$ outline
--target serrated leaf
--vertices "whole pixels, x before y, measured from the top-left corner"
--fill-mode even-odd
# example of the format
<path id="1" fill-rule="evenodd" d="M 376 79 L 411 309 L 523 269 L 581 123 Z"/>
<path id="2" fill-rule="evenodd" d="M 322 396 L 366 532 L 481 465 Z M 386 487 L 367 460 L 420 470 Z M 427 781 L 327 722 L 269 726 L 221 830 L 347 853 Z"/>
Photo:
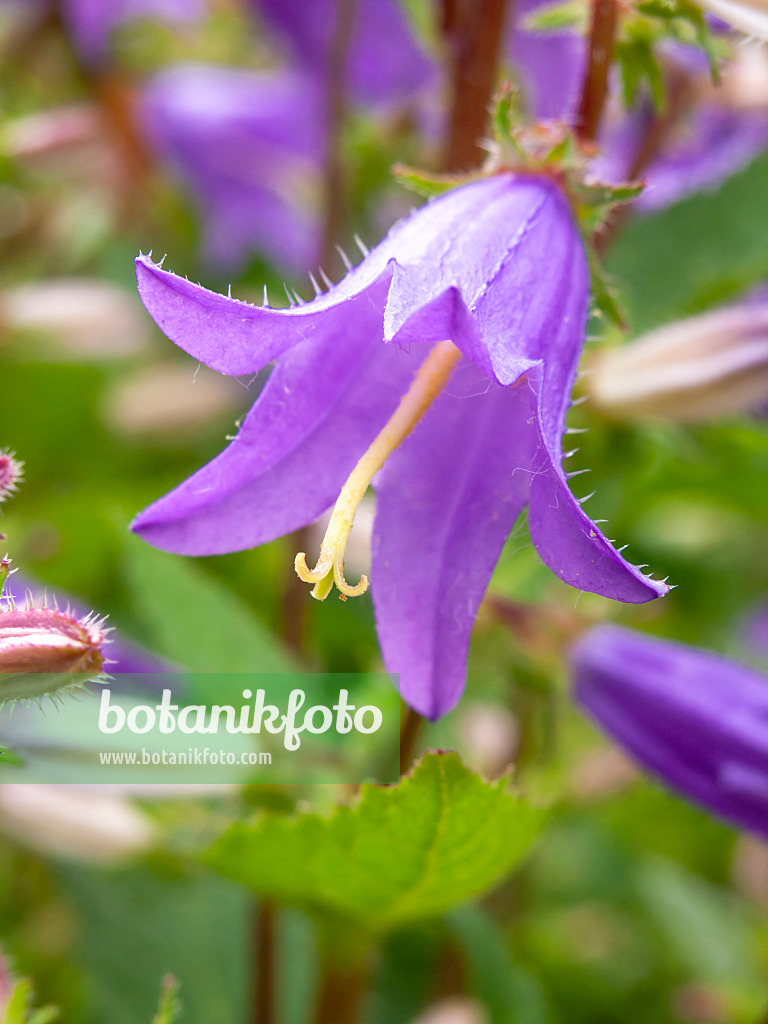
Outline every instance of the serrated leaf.
<path id="1" fill-rule="evenodd" d="M 665 101 L 663 76 L 656 56 L 652 38 L 636 33 L 632 37 L 618 42 L 616 51 L 621 73 L 623 99 L 626 106 L 631 107 L 635 104 L 640 86 L 643 82 L 647 83 L 654 107 L 658 111 L 663 109 Z"/>
<path id="2" fill-rule="evenodd" d="M 126 544 L 124 578 L 133 595 L 135 611 L 145 628 L 147 643 L 155 652 L 184 668 L 201 672 L 291 672 L 295 666 L 279 641 L 233 593 L 201 571 L 192 560 L 158 551 L 132 537 Z"/>
<path id="3" fill-rule="evenodd" d="M 626 321 L 625 316 L 610 279 L 604 270 L 597 256 L 591 246 L 587 246 L 587 252 L 591 278 L 591 294 L 593 306 L 607 321 L 621 328 L 625 327 Z"/>
<path id="4" fill-rule="evenodd" d="M 505 780 L 489 783 L 466 769 L 456 754 L 427 754 L 411 774 L 394 787 L 364 786 L 358 804 L 338 808 L 330 818 L 311 813 L 291 818 L 265 814 L 251 823 L 238 823 L 228 829 L 207 853 L 206 862 L 223 875 L 244 884 L 263 897 L 352 920 L 378 932 L 412 920 L 439 914 L 453 905 L 486 891 L 506 875 L 528 850 L 543 824 L 544 813 L 511 792 Z"/>

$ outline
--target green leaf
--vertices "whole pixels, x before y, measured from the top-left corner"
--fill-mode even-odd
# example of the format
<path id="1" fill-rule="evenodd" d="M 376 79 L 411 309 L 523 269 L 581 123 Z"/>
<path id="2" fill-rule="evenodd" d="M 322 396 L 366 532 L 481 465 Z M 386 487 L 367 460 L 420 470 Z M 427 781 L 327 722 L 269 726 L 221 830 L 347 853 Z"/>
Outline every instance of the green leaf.
<path id="1" fill-rule="evenodd" d="M 71 952 L 72 960 L 89 980 L 87 1012 L 76 1019 L 113 1024 L 148 1024 L 158 1005 L 158 982 L 163 975 L 172 974 L 183 993 L 183 1024 L 227 1024 L 247 1020 L 250 960 L 248 939 L 253 910 L 248 894 L 212 875 L 184 875 L 172 860 L 156 860 L 154 871 L 148 866 L 106 872 L 75 864 L 59 864 L 56 870 L 57 888 L 72 905 L 77 938 Z"/>
<path id="2" fill-rule="evenodd" d="M 536 980 L 513 960 L 507 939 L 489 915 L 479 907 L 467 906 L 453 909 L 446 919 L 448 929 L 458 943 L 468 967 L 469 991 L 484 1004 L 489 1016 L 489 1024 L 546 1024 L 549 1017 L 544 997 Z"/>
<path id="3" fill-rule="evenodd" d="M 768 273 L 768 236 L 765 230 L 765 218 L 768 213 L 768 157 L 762 155 L 750 167 L 728 179 L 717 192 L 702 192 L 659 213 L 636 219 L 624 229 L 611 251 L 607 269 L 622 282 L 622 292 L 633 328 L 639 333 L 672 319 L 697 313 L 762 280 Z"/>
<path id="4" fill-rule="evenodd" d="M 475 178 L 477 176 L 460 176 L 449 174 L 438 174 L 414 168 L 401 164 L 395 164 L 392 168 L 392 173 L 402 185 L 422 196 L 428 198 L 441 195 Z"/>
<path id="5" fill-rule="evenodd" d="M 665 100 L 663 80 L 660 66 L 656 57 L 652 39 L 640 33 L 634 33 L 631 38 L 620 41 L 617 45 L 617 57 L 621 71 L 623 99 L 626 106 L 630 107 L 635 103 L 640 86 L 643 82 L 647 83 L 656 111 L 663 109 Z"/>
<path id="6" fill-rule="evenodd" d="M 728 983 L 736 979 L 757 982 L 760 970 L 749 950 L 749 915 L 728 891 L 701 878 L 675 862 L 661 857 L 650 857 L 635 869 L 634 887 L 646 911 L 657 926 L 661 940 L 691 976 L 713 983 Z"/>
<path id="7" fill-rule="evenodd" d="M 563 0 L 563 2 L 550 3 L 525 15 L 522 20 L 522 26 L 525 31 L 534 32 L 541 32 L 571 30 L 583 31 L 586 27 L 587 21 L 587 7 L 579 0 Z"/>
<path id="8" fill-rule="evenodd" d="M 157 653 L 184 668 L 201 672 L 291 672 L 295 667 L 279 641 L 234 594 L 200 570 L 192 560 L 155 550 L 135 537 L 126 543 L 124 578 L 133 596 L 136 615 L 144 626 L 146 643 Z"/>
<path id="9" fill-rule="evenodd" d="M 591 291 L 593 308 L 609 322 L 621 328 L 625 327 L 625 318 L 623 309 L 616 295 L 616 291 L 610 278 L 606 273 L 592 246 L 588 245 L 587 252 L 591 278 Z"/>
<path id="10" fill-rule="evenodd" d="M 57 1008 L 52 1006 L 46 1006 L 36 1010 L 32 1006 L 34 995 L 32 983 L 29 979 L 24 978 L 17 981 L 6 1006 L 2 1020 L 2 1024 L 48 1024 L 58 1018 L 59 1012 Z"/>
<path id="11" fill-rule="evenodd" d="M 0 742 L 0 767 L 4 767 L 13 766 L 17 767 L 23 765 L 24 763 L 23 759 L 10 748 Z"/>
<path id="12" fill-rule="evenodd" d="M 207 863 L 224 875 L 250 887 L 261 896 L 350 919 L 379 931 L 413 920 L 437 914 L 492 887 L 526 854 L 541 827 L 545 814 L 509 791 L 506 779 L 489 784 L 465 768 L 455 753 L 426 755 L 412 773 L 393 788 L 363 786 L 361 798 L 354 806 L 339 807 L 330 818 L 312 813 L 290 818 L 266 813 L 251 823 L 238 823 L 228 829 L 207 854 Z"/>

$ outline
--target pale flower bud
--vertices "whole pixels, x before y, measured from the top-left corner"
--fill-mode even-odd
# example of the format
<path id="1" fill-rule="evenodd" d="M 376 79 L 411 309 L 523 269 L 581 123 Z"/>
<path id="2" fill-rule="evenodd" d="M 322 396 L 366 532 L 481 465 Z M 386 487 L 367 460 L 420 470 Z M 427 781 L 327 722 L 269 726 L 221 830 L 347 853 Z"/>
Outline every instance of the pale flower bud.
<path id="1" fill-rule="evenodd" d="M 83 278 L 45 280 L 10 289 L 0 294 L 0 321 L 6 329 L 28 331 L 44 334 L 57 344 L 57 354 L 77 358 L 125 356 L 140 350 L 148 342 L 149 332 L 146 318 L 138 301 L 122 288 L 103 281 Z"/>
<path id="2" fill-rule="evenodd" d="M 762 45 L 740 47 L 723 70 L 721 87 L 723 99 L 733 108 L 740 111 L 753 110 L 763 111 L 768 109 L 768 58 Z"/>
<path id="3" fill-rule="evenodd" d="M 762 39 L 768 39 L 768 0 L 718 0 L 698 0 L 699 5 L 706 11 L 717 16 L 730 25 L 747 35 Z"/>
<path id="4" fill-rule="evenodd" d="M 89 616 L 79 619 L 57 608 L 17 608 L 11 605 L 0 608 L 0 705 L 10 701 L 38 699 L 103 676 L 104 657 L 102 650 L 106 637 L 102 622 Z"/>
<path id="5" fill-rule="evenodd" d="M 98 862 L 110 861 L 137 853 L 151 845 L 155 834 L 150 820 L 123 797 L 68 785 L 23 783 L 0 785 L 0 829 L 41 852 L 80 860 Z"/>
<path id="6" fill-rule="evenodd" d="M 192 372 L 188 365 L 171 363 L 152 366 L 127 379 L 122 380 L 109 394 L 105 407 L 105 417 L 113 428 L 127 435 L 146 435 L 181 432 L 203 427 L 217 417 L 223 417 L 240 409 L 247 392 L 233 379 L 202 366 Z"/>
<path id="7" fill-rule="evenodd" d="M 46 161 L 58 163 L 60 168 L 62 159 L 74 153 L 84 154 L 84 147 L 93 145 L 104 132 L 103 120 L 95 107 L 83 104 L 58 107 L 24 116 L 6 124 L 3 139 L 3 147 L 6 154 L 16 160 L 33 161 L 38 165 Z"/>
<path id="8" fill-rule="evenodd" d="M 489 1024 L 489 1017 L 483 1006 L 475 1000 L 464 996 L 453 996 L 438 1000 L 430 1005 L 412 1024 Z"/>
<path id="9" fill-rule="evenodd" d="M 730 307 L 665 326 L 623 346 L 603 351 L 593 361 L 587 383 L 590 396 L 599 409 L 617 418 L 660 418 L 678 422 L 695 421 L 745 413 L 759 409 L 768 400 L 768 307 Z"/>

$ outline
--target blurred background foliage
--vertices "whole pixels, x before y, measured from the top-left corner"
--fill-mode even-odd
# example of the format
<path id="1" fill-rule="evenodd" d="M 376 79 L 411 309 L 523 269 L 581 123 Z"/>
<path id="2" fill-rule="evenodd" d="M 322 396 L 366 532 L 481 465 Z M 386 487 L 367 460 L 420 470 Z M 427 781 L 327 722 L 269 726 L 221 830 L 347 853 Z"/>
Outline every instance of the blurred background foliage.
<path id="1" fill-rule="evenodd" d="M 740 837 L 642 777 L 569 706 L 562 662 L 564 643 L 586 623 L 608 618 L 760 662 L 744 639 L 743 620 L 768 593 L 768 473 L 765 420 L 759 417 L 698 425 L 634 425 L 601 419 L 587 403 L 571 413 L 570 424 L 587 428 L 571 468 L 590 468 L 591 513 L 609 520 L 608 532 L 678 588 L 665 600 L 639 607 L 618 605 L 565 588 L 538 560 L 521 522 L 507 546 L 476 629 L 467 694 L 457 710 L 425 732 L 421 745 L 458 748 L 469 766 L 492 776 L 517 754 L 519 781 L 528 792 L 554 803 L 550 825 L 523 869 L 481 903 L 388 935 L 379 956 L 363 1019 L 368 1024 L 407 1024 L 434 1002 L 450 1020 L 527 1024 L 757 1024 L 768 1005 L 768 850 L 754 839 Z M 124 634 L 171 661 L 197 669 L 271 667 L 301 662 L 311 668 L 353 672 L 380 667 L 370 601 L 310 603 L 302 654 L 288 651 L 281 639 L 290 607 L 294 547 L 289 537 L 254 551 L 193 561 L 150 551 L 126 532 L 132 516 L 216 454 L 260 386 L 201 372 L 154 327 L 134 294 L 133 259 L 138 251 L 167 252 L 170 269 L 242 298 L 281 294 L 284 280 L 307 298 L 310 285 L 255 254 L 240 271 L 223 273 L 199 256 L 201 229 L 194 203 L 166 168 L 145 161 L 108 108 L 108 129 L 82 145 L 22 150 L 20 124 L 71 103 L 103 111 L 104 91 L 55 26 L 20 31 L 8 22 L 0 35 L 0 440 L 27 463 L 24 489 L 2 512 L 2 530 L 23 573 L 100 611 Z M 245 1021 L 251 990 L 252 899 L 244 890 L 160 848 L 118 865 L 90 864 L 86 829 L 79 856 L 50 853 L 42 820 L 35 836 L 21 835 L 0 806 L 0 944 L 18 972 L 32 975 L 41 1001 L 62 1006 L 62 1019 L 90 1024 L 144 1024 L 152 1018 L 163 974 L 177 975 L 188 1024 Z M 626 224 L 608 258 L 635 333 L 732 297 L 768 276 L 768 157 L 762 157 L 720 187 Z M 203 23 L 170 27 L 146 19 L 115 31 L 108 72 L 126 89 L 178 60 L 261 68 L 274 63 L 273 45 L 251 10 L 233 0 L 216 0 Z M 357 112 L 342 139 L 349 193 L 348 224 L 371 244 L 414 200 L 390 181 L 393 160 L 436 165 L 434 147 L 397 118 L 372 119 Z M 123 303 L 101 319 L 90 351 L 82 347 L 85 326 L 12 327 L 3 306 L 13 289 L 52 278 L 85 278 L 117 286 Z M 300 910 L 277 911 L 278 1024 L 310 1021 L 319 974 L 316 926 Z M 336 794 L 306 789 L 299 793 L 228 794 L 146 806 L 176 840 L 231 816 L 248 801 L 323 808 Z M 410 14 L 432 46 L 429 4 L 410 0 Z M 335 280 L 343 267 L 334 261 L 324 268 Z"/>

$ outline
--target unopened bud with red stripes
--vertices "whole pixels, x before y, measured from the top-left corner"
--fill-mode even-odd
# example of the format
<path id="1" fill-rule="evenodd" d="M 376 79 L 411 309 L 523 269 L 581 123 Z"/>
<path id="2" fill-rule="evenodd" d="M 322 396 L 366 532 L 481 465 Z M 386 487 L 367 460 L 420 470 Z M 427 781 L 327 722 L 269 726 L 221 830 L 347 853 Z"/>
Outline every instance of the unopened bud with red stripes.
<path id="1" fill-rule="evenodd" d="M 10 701 L 39 699 L 91 680 L 104 678 L 104 646 L 107 640 L 102 620 L 89 616 L 78 619 L 68 612 L 55 608 L 21 608 L 10 605 L 0 609 L 0 704 Z"/>

